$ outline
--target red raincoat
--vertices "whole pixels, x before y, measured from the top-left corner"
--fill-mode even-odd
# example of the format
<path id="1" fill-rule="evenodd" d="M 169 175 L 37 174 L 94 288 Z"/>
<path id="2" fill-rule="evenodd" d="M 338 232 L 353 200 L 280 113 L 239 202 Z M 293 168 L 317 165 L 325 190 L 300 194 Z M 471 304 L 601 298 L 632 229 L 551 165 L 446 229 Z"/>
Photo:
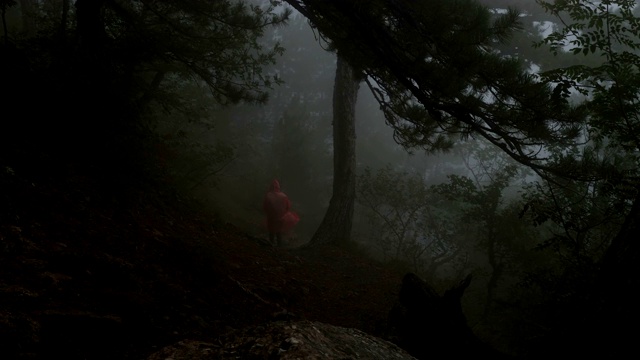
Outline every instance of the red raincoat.
<path id="1" fill-rule="evenodd" d="M 275 234 L 283 234 L 289 232 L 299 220 L 299 216 L 290 210 L 291 206 L 291 203 L 287 195 L 281 191 L 278 180 L 273 180 L 263 201 L 263 208 L 266 215 L 268 233 Z"/>

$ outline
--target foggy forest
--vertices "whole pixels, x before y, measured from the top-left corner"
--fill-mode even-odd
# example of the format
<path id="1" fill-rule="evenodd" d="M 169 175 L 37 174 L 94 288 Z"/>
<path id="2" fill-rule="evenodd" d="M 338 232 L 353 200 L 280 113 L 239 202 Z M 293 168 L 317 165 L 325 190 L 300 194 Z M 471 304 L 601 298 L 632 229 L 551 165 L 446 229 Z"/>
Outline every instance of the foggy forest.
<path id="1" fill-rule="evenodd" d="M 0 359 L 304 359 L 426 359 L 455 356 L 521 359 L 597 356 L 613 359 L 635 352 L 639 311 L 634 298 L 638 286 L 640 206 L 640 10 L 635 1 L 483 0 L 0 0 L 0 88 Z M 273 203 L 276 195 L 287 200 L 283 213 Z"/>

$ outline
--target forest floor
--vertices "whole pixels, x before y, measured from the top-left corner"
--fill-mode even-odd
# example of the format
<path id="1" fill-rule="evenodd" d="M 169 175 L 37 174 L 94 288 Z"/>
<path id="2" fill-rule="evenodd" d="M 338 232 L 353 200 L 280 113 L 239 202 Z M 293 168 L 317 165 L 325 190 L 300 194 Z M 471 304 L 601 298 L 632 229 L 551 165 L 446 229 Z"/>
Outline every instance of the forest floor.
<path id="1" fill-rule="evenodd" d="M 2 359 L 143 359 L 163 347 L 185 339 L 212 341 L 230 331 L 282 318 L 305 319 L 358 329 L 384 338 L 386 317 L 397 299 L 402 273 L 384 266 L 356 250 L 334 246 L 312 247 L 274 247 L 197 208 L 193 203 L 172 195 L 151 190 L 118 193 L 83 176 L 66 177 L 62 180 L 32 177 L 10 167 L 0 170 L 0 355 Z"/>

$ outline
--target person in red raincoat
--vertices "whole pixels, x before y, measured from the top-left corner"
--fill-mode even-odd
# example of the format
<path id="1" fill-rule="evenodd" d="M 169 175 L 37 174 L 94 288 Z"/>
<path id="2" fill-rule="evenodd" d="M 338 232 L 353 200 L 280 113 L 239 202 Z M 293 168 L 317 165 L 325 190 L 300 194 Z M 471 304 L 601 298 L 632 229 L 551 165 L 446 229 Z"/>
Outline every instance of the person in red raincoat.
<path id="1" fill-rule="evenodd" d="M 298 215 L 291 211 L 291 203 L 287 195 L 281 191 L 279 181 L 274 179 L 270 185 L 269 189 L 264 198 L 263 203 L 263 209 L 266 215 L 267 227 L 270 243 L 278 245 L 283 245 L 283 236 L 287 234 L 299 220 Z"/>

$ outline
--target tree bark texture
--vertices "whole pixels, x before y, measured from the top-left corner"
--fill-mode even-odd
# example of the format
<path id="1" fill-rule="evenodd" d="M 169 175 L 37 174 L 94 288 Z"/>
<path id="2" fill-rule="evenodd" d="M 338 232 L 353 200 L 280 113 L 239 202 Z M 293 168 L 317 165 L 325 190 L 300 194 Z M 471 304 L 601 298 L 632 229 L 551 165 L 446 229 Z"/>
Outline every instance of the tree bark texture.
<path id="1" fill-rule="evenodd" d="M 311 240 L 311 245 L 347 241 L 350 237 L 354 209 L 356 172 L 356 158 L 355 147 L 356 143 L 355 124 L 355 109 L 360 82 L 360 77 L 348 63 L 338 55 L 333 98 L 333 138 L 334 166 L 333 191 L 329 206 L 322 222 Z"/>

